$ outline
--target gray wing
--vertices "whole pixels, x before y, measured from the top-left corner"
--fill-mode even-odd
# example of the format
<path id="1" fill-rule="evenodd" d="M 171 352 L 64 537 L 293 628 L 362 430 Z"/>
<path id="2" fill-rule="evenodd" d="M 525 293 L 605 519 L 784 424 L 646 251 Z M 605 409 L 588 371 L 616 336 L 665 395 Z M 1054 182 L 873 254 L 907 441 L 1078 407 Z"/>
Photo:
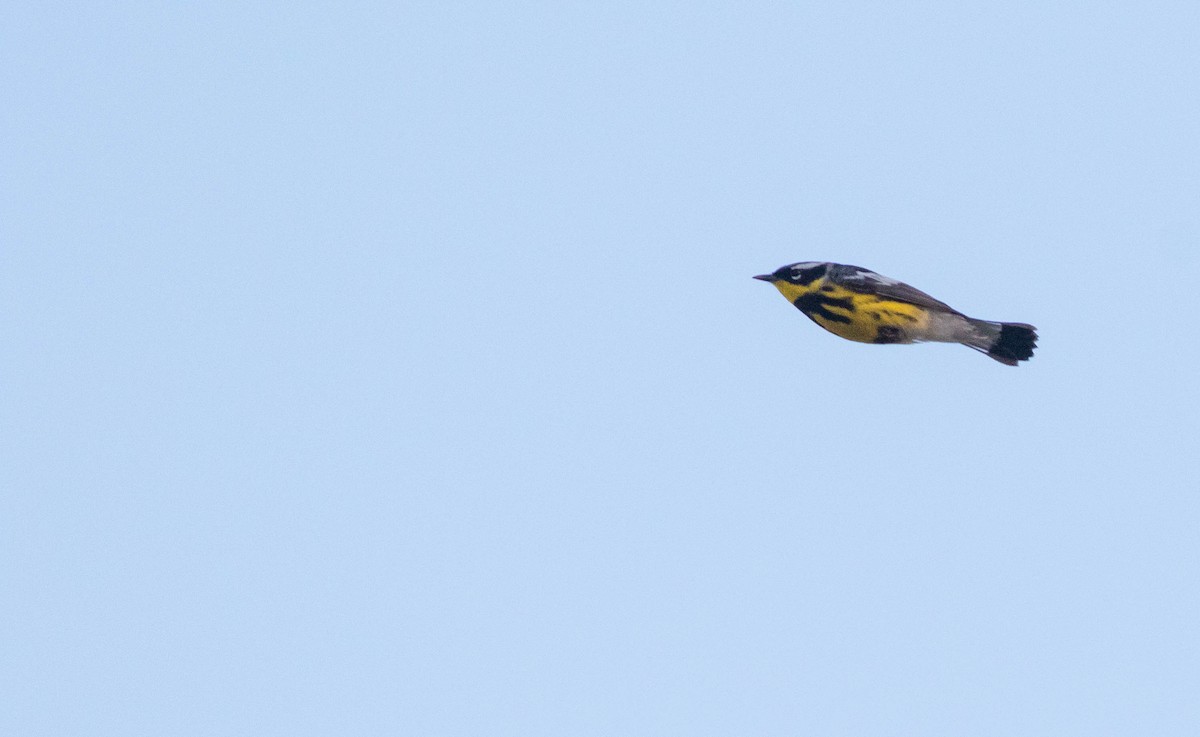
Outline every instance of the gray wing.
<path id="1" fill-rule="evenodd" d="M 962 314 L 948 305 L 909 285 L 881 275 L 861 267 L 845 265 L 840 265 L 831 271 L 829 278 L 836 283 L 857 292 L 869 294 L 876 294 L 891 299 L 912 304 L 929 309 L 945 311 L 956 314 Z"/>

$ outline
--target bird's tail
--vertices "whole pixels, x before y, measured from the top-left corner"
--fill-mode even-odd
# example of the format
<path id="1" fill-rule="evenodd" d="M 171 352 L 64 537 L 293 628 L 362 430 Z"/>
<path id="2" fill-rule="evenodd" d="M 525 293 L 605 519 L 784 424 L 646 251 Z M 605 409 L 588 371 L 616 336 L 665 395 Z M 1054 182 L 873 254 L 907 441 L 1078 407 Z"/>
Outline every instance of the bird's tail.
<path id="1" fill-rule="evenodd" d="M 967 346 L 984 353 L 995 360 L 1010 366 L 1017 366 L 1019 361 L 1025 361 L 1032 357 L 1038 337 L 1035 326 L 1019 323 L 1004 323 L 970 319 L 975 334 L 962 343 Z"/>

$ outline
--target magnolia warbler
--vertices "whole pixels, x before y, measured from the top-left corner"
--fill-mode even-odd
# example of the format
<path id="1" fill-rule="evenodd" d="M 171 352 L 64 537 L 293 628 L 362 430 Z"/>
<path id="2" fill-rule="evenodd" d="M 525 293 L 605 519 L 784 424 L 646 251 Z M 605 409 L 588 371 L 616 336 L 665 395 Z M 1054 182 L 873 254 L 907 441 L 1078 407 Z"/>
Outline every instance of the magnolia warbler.
<path id="1" fill-rule="evenodd" d="M 960 343 L 1009 366 L 1015 366 L 1031 357 L 1037 342 L 1036 328 L 1029 324 L 997 322 L 971 318 L 911 286 L 857 266 L 816 262 L 801 262 L 781 267 L 770 274 L 758 275 L 753 278 L 772 283 L 791 303 L 818 325 L 837 336 L 857 342 L 887 344 L 905 344 L 925 341 Z"/>

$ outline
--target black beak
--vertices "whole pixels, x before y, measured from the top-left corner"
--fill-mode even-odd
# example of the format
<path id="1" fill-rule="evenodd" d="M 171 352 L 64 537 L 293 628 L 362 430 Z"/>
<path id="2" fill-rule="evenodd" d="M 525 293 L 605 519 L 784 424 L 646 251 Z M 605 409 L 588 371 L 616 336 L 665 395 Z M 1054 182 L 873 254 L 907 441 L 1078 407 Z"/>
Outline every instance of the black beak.
<path id="1" fill-rule="evenodd" d="M 764 275 L 757 275 L 752 278 L 768 282 L 773 282 L 777 279 L 773 275 L 768 274 Z"/>

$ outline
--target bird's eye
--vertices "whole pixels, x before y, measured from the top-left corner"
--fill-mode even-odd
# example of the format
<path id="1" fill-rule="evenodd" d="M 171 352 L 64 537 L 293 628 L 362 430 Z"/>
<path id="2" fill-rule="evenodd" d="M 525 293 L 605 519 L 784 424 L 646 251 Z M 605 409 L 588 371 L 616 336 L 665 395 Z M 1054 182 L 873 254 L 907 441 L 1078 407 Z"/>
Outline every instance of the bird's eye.
<path id="1" fill-rule="evenodd" d="M 792 266 L 781 268 L 777 274 L 778 278 L 781 278 L 798 285 L 808 285 L 825 275 L 827 271 L 827 264 L 823 264 Z"/>

